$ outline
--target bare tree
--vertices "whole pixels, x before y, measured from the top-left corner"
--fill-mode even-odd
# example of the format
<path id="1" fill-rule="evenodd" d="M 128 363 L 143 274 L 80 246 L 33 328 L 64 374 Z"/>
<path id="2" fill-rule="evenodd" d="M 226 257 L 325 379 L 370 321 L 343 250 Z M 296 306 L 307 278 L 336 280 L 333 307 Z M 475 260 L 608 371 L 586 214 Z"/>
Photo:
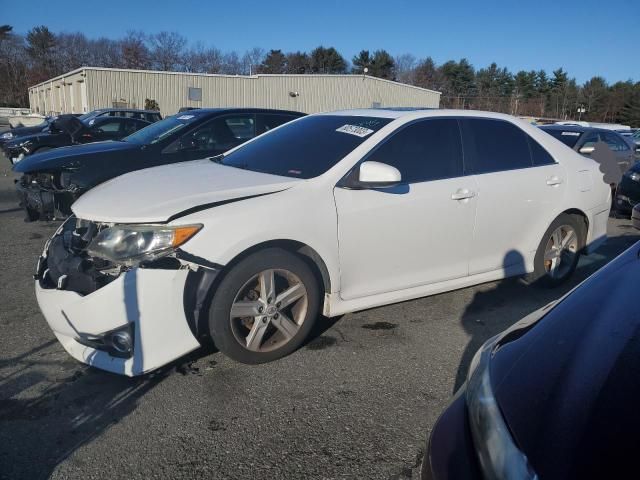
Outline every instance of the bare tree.
<path id="1" fill-rule="evenodd" d="M 417 64 L 417 60 L 415 56 L 409 53 L 405 53 L 395 57 L 395 65 L 396 77 L 399 82 L 410 84 L 413 84 L 415 79 L 415 69 Z"/>
<path id="2" fill-rule="evenodd" d="M 201 43 L 197 43 L 196 45 L 188 49 L 185 53 L 182 61 L 185 71 L 189 72 L 204 73 L 219 73 L 223 70 L 224 58 L 222 52 L 218 49 L 213 47 L 207 48 Z"/>
<path id="3" fill-rule="evenodd" d="M 143 32 L 129 31 L 126 36 L 121 42 L 122 60 L 122 65 L 124 68 L 135 69 L 149 69 L 151 66 L 150 52 L 146 43 L 146 36 Z"/>
<path id="4" fill-rule="evenodd" d="M 181 69 L 184 52 L 187 42 L 186 38 L 176 32 L 169 32 L 163 31 L 150 37 L 149 40 L 153 68 L 164 71 L 177 71 Z"/>
<path id="5" fill-rule="evenodd" d="M 257 72 L 259 67 L 263 62 L 266 54 L 264 49 L 260 47 L 255 47 L 245 52 L 242 58 L 242 73 L 247 75 Z"/>

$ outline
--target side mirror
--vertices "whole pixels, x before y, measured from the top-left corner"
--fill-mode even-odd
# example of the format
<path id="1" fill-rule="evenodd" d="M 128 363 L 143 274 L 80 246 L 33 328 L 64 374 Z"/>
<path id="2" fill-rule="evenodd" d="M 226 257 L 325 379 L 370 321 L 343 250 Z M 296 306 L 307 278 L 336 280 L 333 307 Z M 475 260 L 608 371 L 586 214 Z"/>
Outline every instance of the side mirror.
<path id="1" fill-rule="evenodd" d="M 594 152 L 595 148 L 594 146 L 584 146 L 579 149 L 579 153 L 587 155 L 589 155 Z"/>
<path id="2" fill-rule="evenodd" d="M 359 186 L 363 188 L 386 188 L 398 185 L 402 180 L 400 171 L 396 168 L 390 165 L 384 163 L 373 161 L 365 161 L 359 166 L 358 181 Z"/>

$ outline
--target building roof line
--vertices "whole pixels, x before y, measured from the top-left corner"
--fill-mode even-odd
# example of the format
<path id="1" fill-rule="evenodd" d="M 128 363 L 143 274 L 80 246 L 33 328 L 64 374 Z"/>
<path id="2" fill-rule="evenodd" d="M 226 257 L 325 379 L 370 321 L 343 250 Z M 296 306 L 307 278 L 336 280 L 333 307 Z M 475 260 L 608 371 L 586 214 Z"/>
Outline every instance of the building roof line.
<path id="1" fill-rule="evenodd" d="M 149 70 L 127 69 L 84 66 L 39 83 L 28 88 L 30 90 L 38 88 L 59 80 L 86 70 L 105 71 L 136 73 L 156 74 L 177 75 L 184 75 L 198 77 L 214 77 L 231 78 L 254 79 L 262 77 L 275 77 L 279 78 L 286 77 L 300 78 L 319 77 L 328 77 L 333 78 L 337 77 L 348 78 L 360 77 L 401 86 L 437 94 L 441 94 L 441 92 L 391 80 L 381 78 L 367 75 L 355 74 L 267 74 L 241 75 L 215 74 L 204 73 Z"/>

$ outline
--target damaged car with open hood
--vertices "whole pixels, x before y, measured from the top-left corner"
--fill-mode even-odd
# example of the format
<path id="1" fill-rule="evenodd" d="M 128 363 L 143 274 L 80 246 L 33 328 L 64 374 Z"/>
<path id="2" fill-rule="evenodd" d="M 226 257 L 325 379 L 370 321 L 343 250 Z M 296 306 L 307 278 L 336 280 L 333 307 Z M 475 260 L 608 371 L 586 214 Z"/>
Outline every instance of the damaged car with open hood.
<path id="1" fill-rule="evenodd" d="M 78 198 L 96 185 L 123 174 L 144 168 L 197 159 L 220 154 L 266 131 L 303 115 L 302 113 L 279 110 L 243 108 L 221 108 L 217 109 L 200 109 L 172 116 L 119 136 L 120 141 L 100 142 L 55 149 L 25 158 L 16 164 L 12 170 L 23 174 L 16 186 L 27 221 L 57 219 L 63 219 L 71 215 L 71 205 Z M 97 126 L 104 130 L 104 122 L 114 122 L 125 126 L 132 122 L 144 122 L 138 119 L 108 116 L 91 119 L 92 127 Z M 76 119 L 74 135 L 79 141 L 89 134 L 94 135 Z"/>
<path id="2" fill-rule="evenodd" d="M 452 110 L 365 109 L 310 115 L 282 125 L 219 156 L 132 172 L 96 186 L 73 203 L 73 214 L 48 241 L 36 266 L 35 295 L 46 320 L 63 347 L 77 360 L 102 369 L 131 376 L 150 372 L 212 340 L 218 350 L 237 361 L 254 364 L 272 361 L 292 353 L 304 343 L 320 314 L 331 317 L 521 274 L 552 287 L 571 277 L 581 254 L 588 254 L 604 242 L 612 193 L 594 161 L 584 157 L 537 128 L 511 116 L 496 113 Z"/>
<path id="3" fill-rule="evenodd" d="M 61 147 L 108 140 L 118 140 L 152 123 L 145 120 L 120 117 L 98 117 L 85 122 L 74 115 L 68 114 L 56 117 L 49 125 L 46 130 L 19 137 L 5 143 L 2 147 L 6 156 L 13 164 L 17 164 L 32 154 L 44 152 Z"/>

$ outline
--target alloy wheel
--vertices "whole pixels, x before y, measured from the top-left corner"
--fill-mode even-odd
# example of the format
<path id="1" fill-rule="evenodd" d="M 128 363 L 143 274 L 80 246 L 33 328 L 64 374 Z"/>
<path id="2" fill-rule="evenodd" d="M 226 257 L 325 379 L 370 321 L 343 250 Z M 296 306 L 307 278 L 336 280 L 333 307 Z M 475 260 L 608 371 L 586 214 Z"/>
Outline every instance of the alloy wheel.
<path id="1" fill-rule="evenodd" d="M 545 270 L 550 277 L 554 279 L 558 279 L 562 278 L 570 272 L 577 256 L 579 245 L 577 232 L 571 225 L 562 225 L 553 231 L 546 244 L 544 255 L 544 264 Z"/>
<path id="2" fill-rule="evenodd" d="M 265 352 L 274 350 L 287 344 L 299 331 L 307 314 L 308 304 L 308 297 L 306 289 L 300 278 L 288 270 L 280 269 L 269 269 L 261 272 L 250 278 L 238 291 L 231 306 L 230 316 L 231 328 L 235 338 L 246 349 L 256 352 Z"/>

